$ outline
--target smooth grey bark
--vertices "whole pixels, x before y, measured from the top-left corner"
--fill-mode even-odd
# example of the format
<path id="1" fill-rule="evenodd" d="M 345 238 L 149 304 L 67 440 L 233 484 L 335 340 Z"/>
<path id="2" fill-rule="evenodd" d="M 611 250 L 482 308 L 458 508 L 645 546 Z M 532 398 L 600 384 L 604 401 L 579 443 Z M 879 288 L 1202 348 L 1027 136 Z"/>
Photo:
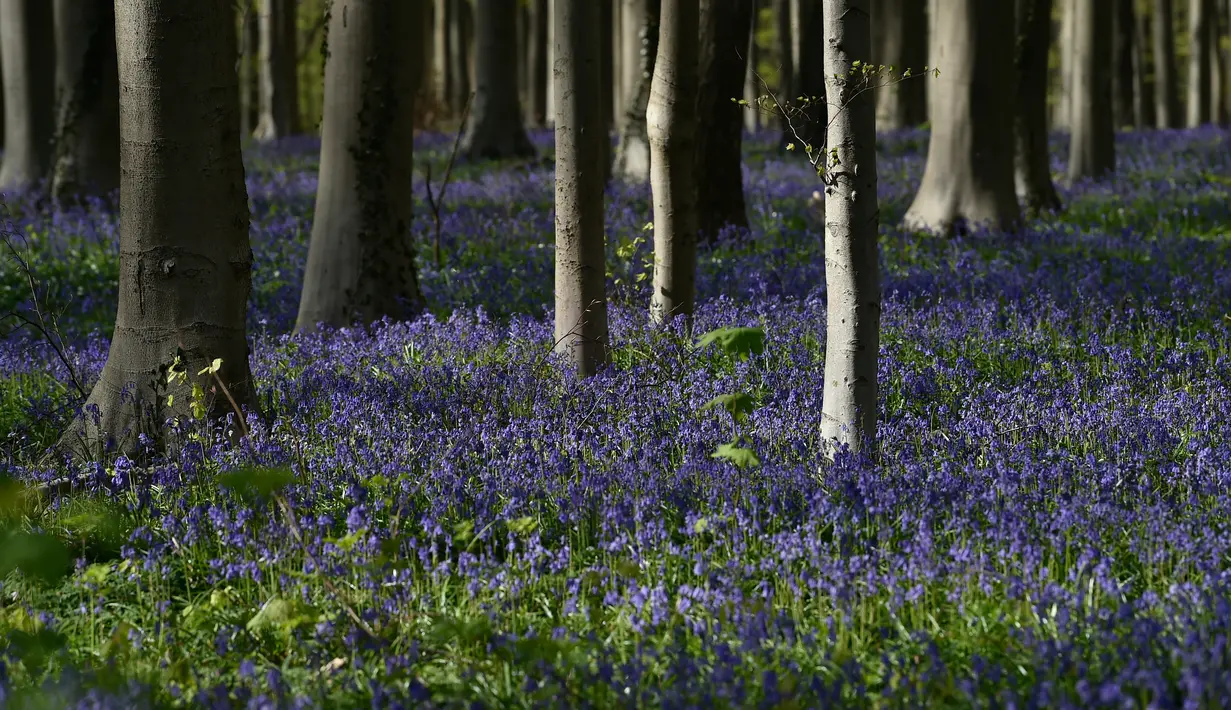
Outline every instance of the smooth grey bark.
<path id="1" fill-rule="evenodd" d="M 928 66 L 941 68 L 940 76 L 928 78 L 929 115 L 932 129 L 925 170 L 918 192 L 903 221 L 908 228 L 948 232 L 964 224 L 969 226 L 990 225 L 1013 230 L 1020 222 L 1020 210 L 1015 191 L 1013 123 L 1015 103 L 1014 53 L 1004 49 L 1014 45 L 1014 4 L 979 0 L 946 0 L 946 12 L 928 14 L 931 33 Z"/>
<path id="2" fill-rule="evenodd" d="M 257 140 L 272 140 L 301 133 L 298 102 L 296 4 L 295 0 L 261 0 L 258 23 L 259 31 L 259 116 L 254 136 Z"/>
<path id="3" fill-rule="evenodd" d="M 1070 109 L 1072 101 L 1073 53 L 1075 4 L 1076 0 L 1059 0 L 1059 4 L 1061 16 L 1061 24 L 1058 48 L 1060 71 L 1060 89 L 1056 104 L 1054 124 L 1057 128 L 1067 130 L 1070 126 Z"/>
<path id="4" fill-rule="evenodd" d="M 1178 74 L 1176 61 L 1173 19 L 1172 0 L 1153 0 L 1153 36 L 1155 92 L 1155 114 L 1158 128 L 1179 128 Z"/>
<path id="5" fill-rule="evenodd" d="M 700 0 L 700 30 L 698 50 L 694 144 L 695 148 L 696 229 L 700 237 L 708 241 L 715 239 L 724 225 L 747 228 L 748 224 L 742 177 L 742 137 L 743 109 L 733 100 L 742 97 L 747 63 L 747 49 L 755 7 L 753 0 Z"/>
<path id="6" fill-rule="evenodd" d="M 1209 18 L 1210 0 L 1190 0 L 1188 17 L 1189 25 L 1189 60 L 1186 123 L 1187 127 L 1196 127 L 1210 122 L 1211 88 L 1211 55 Z"/>
<path id="7" fill-rule="evenodd" d="M 456 115 L 460 115 L 471 96 L 472 90 L 470 59 L 470 46 L 472 39 L 472 31 L 473 14 L 470 10 L 469 0 L 447 0 L 450 4 L 448 19 L 448 57 L 451 92 L 448 97 L 449 108 Z"/>
<path id="8" fill-rule="evenodd" d="M 877 251 L 878 221 L 876 150 L 876 103 L 872 92 L 858 93 L 864 85 L 854 62 L 865 62 L 872 52 L 869 0 L 825 0 L 825 63 L 828 103 L 835 108 L 828 128 L 827 151 L 836 151 L 837 165 L 829 161 L 825 179 L 825 273 L 827 297 L 826 343 L 821 434 L 830 445 L 830 453 L 845 444 L 854 452 L 874 450 L 878 402 L 877 380 L 881 302 Z"/>
<path id="9" fill-rule="evenodd" d="M 698 236 L 697 177 L 693 172 L 701 163 L 694 158 L 700 151 L 695 141 L 700 109 L 699 31 L 702 0 L 662 0 L 659 35 L 647 120 L 651 152 L 651 182 L 654 224 L 654 267 L 650 314 L 651 323 L 663 326 L 678 316 L 691 320 L 695 296 L 696 246 Z M 742 82 L 742 72 L 733 77 Z"/>
<path id="10" fill-rule="evenodd" d="M 1070 184 L 1084 178 L 1101 178 L 1115 169 L 1115 130 L 1111 92 L 1112 76 L 1112 48 L 1110 28 L 1113 15 L 1113 0 L 1076 0 L 1074 47 L 1074 90 L 1071 117 L 1070 146 L 1067 178 Z"/>
<path id="11" fill-rule="evenodd" d="M 119 93 L 114 0 L 55 0 L 56 93 L 57 99 L 52 182 L 52 196 L 58 202 L 80 195 L 106 195 L 117 189 L 120 181 L 120 156 Z"/>
<path id="12" fill-rule="evenodd" d="M 1151 12 L 1135 12 L 1135 22 L 1133 56 L 1134 94 L 1134 123 L 1140 129 L 1156 126 L 1155 111 L 1154 83 L 1151 69 L 1148 63 L 1150 56 L 1147 52 L 1148 44 L 1151 40 Z"/>
<path id="13" fill-rule="evenodd" d="M 626 101 L 626 109 L 622 118 L 613 171 L 615 177 L 628 182 L 643 183 L 650 179 L 650 150 L 646 119 L 651 92 L 653 74 L 658 44 L 660 0 L 627 0 L 626 13 L 635 9 L 640 11 L 642 23 L 638 32 L 641 45 L 639 57 L 639 77 Z"/>
<path id="14" fill-rule="evenodd" d="M 555 136 L 555 220 L 556 242 L 555 265 L 555 346 L 580 378 L 591 376 L 608 363 L 609 343 L 605 280 L 604 181 L 600 141 L 604 139 L 600 97 L 601 61 L 599 56 L 600 6 L 593 0 L 556 0 L 553 12 L 553 81 Z"/>
<path id="15" fill-rule="evenodd" d="M 196 374 L 218 357 L 222 362 L 218 376 L 240 407 L 255 405 L 245 332 L 252 257 L 248 240 L 249 214 L 240 150 L 233 4 L 228 0 L 125 0 L 115 3 L 121 133 L 120 264 L 118 311 L 107 361 L 88 398 L 81 428 L 69 429 L 60 444 L 82 458 L 134 452 L 140 433 L 157 437 L 166 418 L 189 415 L 189 386 L 167 386 L 166 369 L 180 351 L 190 384 L 198 381 L 207 392 L 215 385 Z M 217 417 L 232 412 L 230 401 L 220 393 L 213 400 L 211 413 Z"/>
<path id="16" fill-rule="evenodd" d="M 419 315 L 424 304 L 417 280 L 414 243 L 411 235 L 413 158 L 413 107 L 422 56 L 418 42 L 423 18 L 415 0 L 334 0 L 328 27 L 329 56 L 325 68 L 325 109 L 322 122 L 320 173 L 312 232 L 296 331 L 310 330 L 319 324 L 348 327 L 357 321 L 367 324 L 386 316 L 400 321 Z"/>
<path id="17" fill-rule="evenodd" d="M 1134 125 L 1134 71 L 1133 67 L 1135 16 L 1133 5 L 1134 0 L 1113 0 L 1112 21 L 1112 54 L 1113 58 L 1112 89 L 1114 126 L 1117 128 Z"/>
<path id="18" fill-rule="evenodd" d="M 747 103 L 743 108 L 742 113 L 744 124 L 744 130 L 752 134 L 759 130 L 761 123 L 761 114 L 755 107 L 759 106 L 758 97 L 762 94 L 762 89 L 757 78 L 761 54 L 759 45 L 756 40 L 757 24 L 757 13 L 761 3 L 754 1 L 753 20 L 752 30 L 749 35 L 747 61 L 745 65 L 745 70 L 742 99 Z"/>
<path id="19" fill-rule="evenodd" d="M 548 60 L 548 0 L 529 0 L 529 9 L 527 49 L 528 53 L 527 66 L 528 82 L 527 86 L 528 108 L 527 122 L 534 127 L 542 127 L 546 125 L 549 69 Z"/>
<path id="20" fill-rule="evenodd" d="M 536 152 L 527 135 L 518 100 L 516 69 L 516 38 L 512 30 L 515 20 L 516 7 L 515 0 L 477 0 L 478 6 L 475 13 L 477 47 L 475 96 L 460 147 L 461 155 L 470 160 L 486 160 L 533 156 Z"/>
<path id="21" fill-rule="evenodd" d="M 923 69 L 927 62 L 926 6 L 923 0 L 872 0 L 873 32 L 873 51 L 871 60 L 874 64 L 892 66 L 894 70 L 882 76 L 879 83 L 884 84 L 875 90 L 877 107 L 877 126 L 879 130 L 895 130 L 918 125 L 927 120 L 926 86 Z M 910 69 L 915 78 L 900 79 L 905 69 Z"/>
<path id="22" fill-rule="evenodd" d="M 52 4 L 46 0 L 0 0 L 0 62 L 4 87 L 5 130 L 3 164 L 0 168 L 0 190 L 11 190 L 45 179 L 51 166 L 55 120 L 55 53 Z"/>
<path id="23" fill-rule="evenodd" d="M 1059 210 L 1061 203 L 1051 178 L 1047 126 L 1047 71 L 1051 29 L 1052 0 L 1016 0 L 1017 20 L 1017 50 L 1015 63 L 1017 84 L 1017 109 L 1014 122 L 1015 138 L 1015 182 L 1018 199 L 1025 208 L 1033 212 Z"/>

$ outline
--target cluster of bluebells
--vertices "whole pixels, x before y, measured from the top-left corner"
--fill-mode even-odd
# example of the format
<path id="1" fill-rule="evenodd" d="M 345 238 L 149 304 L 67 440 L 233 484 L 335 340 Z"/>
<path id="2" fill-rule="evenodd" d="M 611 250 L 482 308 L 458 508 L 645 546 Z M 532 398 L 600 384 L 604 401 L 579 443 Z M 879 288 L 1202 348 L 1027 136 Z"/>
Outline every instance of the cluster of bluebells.
<path id="1" fill-rule="evenodd" d="M 449 191 L 442 268 L 423 258 L 423 286 L 437 313 L 409 322 L 291 337 L 311 218 L 312 142 L 286 143 L 249 156 L 254 241 L 253 366 L 265 414 L 239 446 L 199 443 L 146 467 L 125 460 L 75 470 L 80 486 L 122 504 L 135 521 L 107 579 L 90 583 L 85 560 L 71 582 L 82 606 L 57 615 L 69 638 L 101 637 L 143 608 L 142 637 L 127 641 L 127 663 L 160 670 L 170 697 L 214 707 L 307 707 L 355 697 L 379 707 L 422 707 L 462 699 L 568 706 L 775 707 L 794 698 L 805 705 L 940 704 L 1006 707 L 1212 707 L 1231 697 L 1231 316 L 1231 247 L 1216 226 L 1230 222 L 1223 133 L 1209 129 L 1122 136 L 1118 179 L 1063 189 L 1068 215 L 1035 219 L 1021 233 L 977 232 L 947 239 L 897 231 L 922 169 L 922 133 L 884 137 L 879 166 L 884 294 L 878 458 L 821 458 L 820 429 L 825 306 L 821 233 L 806 208 L 815 181 L 807 165 L 756 140 L 745 178 L 754 228 L 702 251 L 696 331 L 753 324 L 766 330 L 766 352 L 743 362 L 697 349 L 680 325 L 658 332 L 647 325 L 645 281 L 615 278 L 646 267 L 647 187 L 609 187 L 614 367 L 581 384 L 550 359 L 552 176 L 544 166 L 463 176 Z M 249 466 L 288 467 L 296 475 L 284 498 L 291 515 L 211 488 L 215 473 Z M 735 423 L 704 405 L 717 393 L 750 392 L 758 405 L 741 430 L 762 463 L 742 470 L 710 456 Z M 32 205 L 24 218 L 51 239 L 114 249 L 115 228 L 101 205 L 82 215 L 40 215 Z M 42 371 L 68 376 L 49 348 L 13 338 L 0 344 L 0 367 L 10 379 Z M 107 338 L 68 319 L 73 359 L 90 378 L 102 368 Z M 0 458 L 0 466 L 29 481 L 63 476 L 30 454 Z M 138 684 L 79 696 L 83 707 L 123 706 L 151 688 Z M 64 397 L 29 398 L 30 420 L 52 414 Z M 178 652 L 215 675 L 173 674 Z M 448 148 L 431 136 L 423 152 Z"/>

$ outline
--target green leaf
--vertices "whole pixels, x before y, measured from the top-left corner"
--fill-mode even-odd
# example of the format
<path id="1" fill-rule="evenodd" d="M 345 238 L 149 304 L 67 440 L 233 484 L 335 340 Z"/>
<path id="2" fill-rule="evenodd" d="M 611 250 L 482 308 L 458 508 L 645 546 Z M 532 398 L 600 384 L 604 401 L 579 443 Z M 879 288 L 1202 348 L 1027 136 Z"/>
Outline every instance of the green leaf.
<path id="1" fill-rule="evenodd" d="M 14 532 L 0 543 L 0 578 L 18 570 L 27 578 L 50 585 L 59 581 L 70 572 L 72 557 L 64 544 L 53 536 L 41 533 Z"/>
<path id="2" fill-rule="evenodd" d="M 745 393 L 720 394 L 707 402 L 701 409 L 703 411 L 717 407 L 721 407 L 728 411 L 737 422 L 741 422 L 757 407 L 753 397 Z"/>
<path id="3" fill-rule="evenodd" d="M 730 462 L 738 468 L 755 467 L 760 466 L 760 461 L 750 449 L 739 447 L 731 443 L 719 445 L 712 454 L 713 458 Z"/>
<path id="4" fill-rule="evenodd" d="M 320 619 L 320 615 L 315 609 L 298 599 L 286 599 L 279 596 L 275 596 L 270 598 L 248 622 L 246 628 L 254 634 L 278 632 L 287 636 L 299 627 L 317 623 Z"/>
<path id="5" fill-rule="evenodd" d="M 529 535 L 538 527 L 538 519 L 534 516 L 527 516 L 521 518 L 507 521 L 506 525 L 511 533 L 524 536 Z"/>
<path id="6" fill-rule="evenodd" d="M 221 486 L 235 493 L 246 501 L 250 501 L 265 499 L 294 482 L 294 475 L 290 468 L 285 467 L 247 467 L 222 473 L 218 477 Z"/>
<path id="7" fill-rule="evenodd" d="M 728 327 L 713 330 L 701 336 L 698 342 L 698 347 L 705 347 L 713 344 L 717 345 L 728 354 L 739 357 L 747 357 L 751 354 L 760 354 L 764 352 L 765 333 L 761 327 Z"/>

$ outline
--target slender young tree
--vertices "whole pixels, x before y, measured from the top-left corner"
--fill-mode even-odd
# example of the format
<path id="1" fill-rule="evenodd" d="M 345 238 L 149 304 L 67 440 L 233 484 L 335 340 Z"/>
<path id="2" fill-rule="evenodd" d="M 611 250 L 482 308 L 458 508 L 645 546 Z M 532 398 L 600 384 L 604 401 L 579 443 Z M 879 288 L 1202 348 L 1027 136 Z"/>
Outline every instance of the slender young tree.
<path id="1" fill-rule="evenodd" d="M 434 94 L 440 103 L 452 111 L 453 84 L 454 80 L 451 59 L 452 54 L 451 45 L 452 38 L 451 31 L 453 4 L 452 0 L 433 0 L 433 56 Z"/>
<path id="2" fill-rule="evenodd" d="M 724 226 L 748 227 L 742 176 L 742 127 L 744 110 L 733 99 L 742 97 L 747 63 L 747 49 L 755 7 L 753 0 L 700 0 L 700 31 L 697 75 L 694 143 L 695 147 L 696 227 L 701 238 L 712 241 Z"/>
<path id="3" fill-rule="evenodd" d="M 1114 135 L 1115 131 L 1111 91 L 1112 78 L 1111 45 L 1112 0 L 1076 0 L 1074 48 L 1074 92 L 1071 110 L 1071 129 L 1069 163 L 1067 177 L 1071 183 L 1084 178 L 1100 178 L 1115 169 Z"/>
<path id="4" fill-rule="evenodd" d="M 1119 127 L 1134 125 L 1134 69 L 1133 64 L 1135 19 L 1134 0 L 1113 0 L 1112 21 L 1112 55 L 1113 59 L 1112 86 L 1114 126 Z"/>
<path id="5" fill-rule="evenodd" d="M 876 148 L 876 108 L 874 94 L 868 91 L 858 63 L 866 63 L 872 54 L 869 0 L 825 0 L 824 27 L 827 100 L 832 109 L 827 139 L 824 176 L 826 188 L 825 275 L 828 296 L 821 435 L 831 445 L 848 445 L 852 451 L 871 450 L 875 447 L 878 398 L 877 381 L 881 301 L 877 251 L 878 223 Z"/>
<path id="6" fill-rule="evenodd" d="M 754 0 L 752 28 L 749 38 L 747 60 L 745 64 L 745 72 L 742 98 L 750 106 L 757 106 L 759 99 L 763 92 L 757 81 L 758 67 L 761 60 L 761 49 L 757 41 L 757 31 L 759 11 L 762 4 L 760 0 Z M 744 130 L 750 133 L 754 133 L 760 129 L 762 116 L 759 110 L 743 110 Z"/>
<path id="7" fill-rule="evenodd" d="M 646 119 L 651 93 L 651 87 L 658 44 L 660 0 L 627 0 L 626 13 L 636 10 L 641 12 L 642 22 L 639 35 L 642 48 L 639 55 L 640 62 L 638 78 L 625 102 L 626 109 L 621 121 L 614 168 L 614 176 L 627 182 L 644 183 L 650 179 L 650 150 Z"/>
<path id="8" fill-rule="evenodd" d="M 56 64 L 52 4 L 46 0 L 0 0 L 0 62 L 3 79 L 5 119 L 4 155 L 0 173 L 0 190 L 14 189 L 45 178 L 51 165 L 53 136 L 55 124 L 55 80 Z"/>
<path id="9" fill-rule="evenodd" d="M 296 64 L 297 48 L 296 0 L 262 0 L 259 13 L 259 117 L 254 137 L 259 140 L 270 140 L 297 134 L 301 131 L 299 117 L 297 68 Z"/>
<path id="10" fill-rule="evenodd" d="M 138 434 L 156 435 L 167 417 L 187 415 L 191 400 L 185 385 L 172 385 L 166 398 L 167 369 L 179 353 L 190 384 L 197 381 L 208 391 L 215 383 L 196 374 L 217 358 L 222 360 L 217 376 L 238 406 L 255 404 L 245 331 L 252 258 L 248 240 L 249 214 L 240 150 L 233 4 L 228 0 L 120 0 L 115 7 L 118 46 L 121 174 L 120 205 L 120 272 L 118 312 L 106 364 L 86 403 L 83 430 L 68 430 L 61 444 L 81 457 L 102 456 L 108 439 L 115 441 L 110 453 L 132 452 L 138 444 Z M 213 401 L 214 414 L 229 414 L 232 405 L 221 392 Z"/>
<path id="11" fill-rule="evenodd" d="M 472 160 L 497 159 L 534 156 L 535 151 L 526 132 L 519 107 L 516 73 L 516 42 L 512 29 L 515 21 L 516 7 L 515 0 L 477 0 L 476 23 L 477 49 L 475 99 L 462 140 L 461 154 Z"/>
<path id="12" fill-rule="evenodd" d="M 557 0 L 554 5 L 553 28 L 554 49 L 553 76 L 555 106 L 556 177 L 555 331 L 557 351 L 563 354 L 580 378 L 593 375 L 608 362 L 608 324 L 605 291 L 604 182 L 601 162 L 603 154 L 598 142 L 605 139 L 599 96 L 601 72 L 599 53 L 599 5 L 593 0 Z"/>
<path id="13" fill-rule="evenodd" d="M 666 324 L 679 315 L 691 319 L 695 294 L 696 248 L 698 225 L 694 170 L 697 164 L 694 160 L 699 88 L 698 45 L 700 14 L 700 0 L 662 0 L 658 47 L 647 117 L 651 155 L 651 182 L 654 218 L 654 268 L 650 315 L 653 324 Z"/>
<path id="14" fill-rule="evenodd" d="M 1032 211 L 1059 210 L 1061 203 L 1051 179 L 1047 129 L 1047 70 L 1051 28 L 1052 0 L 1016 0 L 1017 18 L 1017 51 L 1016 55 L 1017 109 L 1014 122 L 1015 138 L 1015 180 L 1018 197 L 1023 206 Z"/>
<path id="15" fill-rule="evenodd" d="M 1148 11 L 1135 12 L 1135 28 L 1133 60 L 1134 88 L 1134 124 L 1142 129 L 1156 126 L 1155 111 L 1154 81 L 1149 63 L 1152 53 L 1149 44 L 1151 40 L 1151 24 L 1152 12 Z"/>
<path id="16" fill-rule="evenodd" d="M 413 103 L 423 55 L 416 39 L 423 29 L 419 0 L 334 0 L 328 24 L 329 55 L 325 69 L 325 112 L 322 125 L 320 174 L 312 233 L 296 328 L 303 331 L 321 324 L 344 327 L 356 322 L 370 323 L 381 318 L 409 319 L 419 314 L 424 306 L 415 268 L 415 251 L 411 235 L 413 158 Z"/>
<path id="17" fill-rule="evenodd" d="M 57 99 L 52 195 L 58 202 L 79 194 L 108 194 L 120 186 L 120 160 L 119 91 L 115 31 L 115 10 L 113 0 L 55 0 L 56 93 Z"/>
<path id="18" fill-rule="evenodd" d="M 873 30 L 873 64 L 892 66 L 894 70 L 881 79 L 884 85 L 876 90 L 878 130 L 894 130 L 918 125 L 927 120 L 926 84 L 919 80 L 897 81 L 908 68 L 915 74 L 920 73 L 927 62 L 927 34 L 924 30 L 927 21 L 926 4 L 921 0 L 872 0 Z"/>
<path id="19" fill-rule="evenodd" d="M 1189 57 L 1186 126 L 1196 127 L 1210 122 L 1211 90 L 1211 63 L 1210 0 L 1190 0 L 1188 17 L 1189 23 Z"/>
<path id="20" fill-rule="evenodd" d="M 931 40 L 928 66 L 941 68 L 939 76 L 928 79 L 929 112 L 932 128 L 925 171 L 915 199 L 903 219 L 908 228 L 948 232 L 962 223 L 972 226 L 986 224 L 1012 229 L 1021 222 L 1015 187 L 1013 130 L 1015 110 L 1014 54 L 1004 49 L 1014 45 L 1014 4 L 981 0 L 946 0 L 945 12 L 930 12 Z"/>
<path id="21" fill-rule="evenodd" d="M 1179 108 L 1177 82 L 1178 72 L 1176 62 L 1172 0 L 1153 0 L 1153 42 L 1155 73 L 1155 111 L 1158 128 L 1179 128 Z"/>

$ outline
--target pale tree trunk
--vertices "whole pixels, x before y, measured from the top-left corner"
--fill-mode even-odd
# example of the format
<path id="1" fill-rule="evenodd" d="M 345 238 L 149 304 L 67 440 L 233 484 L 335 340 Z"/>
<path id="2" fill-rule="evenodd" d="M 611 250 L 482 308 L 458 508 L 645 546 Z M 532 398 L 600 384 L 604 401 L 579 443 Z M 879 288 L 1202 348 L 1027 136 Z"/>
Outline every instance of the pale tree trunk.
<path id="1" fill-rule="evenodd" d="M 946 12 L 930 14 L 931 38 L 928 67 L 942 67 L 939 77 L 928 77 L 929 115 L 932 128 L 925 170 L 918 192 L 903 221 L 910 228 L 946 232 L 962 226 L 990 225 L 1013 230 L 1020 222 L 1020 210 L 1015 191 L 1013 130 L 1015 109 L 1014 53 L 1005 49 L 1014 46 L 1014 4 L 979 0 L 946 0 Z"/>
<path id="2" fill-rule="evenodd" d="M 555 326 L 556 350 L 563 355 L 578 377 L 592 376 L 609 361 L 609 339 L 605 283 L 604 180 L 601 162 L 603 153 L 599 143 L 604 137 L 599 93 L 601 76 L 599 4 L 592 0 L 557 0 L 553 5 L 553 90 L 555 101 L 555 220 L 556 242 L 555 267 Z"/>
<path id="3" fill-rule="evenodd" d="M 877 126 L 879 130 L 895 130 L 918 125 L 927 120 L 926 87 L 923 69 L 927 62 L 926 4 L 921 0 L 872 0 L 873 32 L 873 55 L 871 61 L 877 65 L 893 66 L 893 71 L 883 74 L 877 82 L 883 85 L 875 91 L 877 107 Z M 901 79 L 905 69 L 911 70 L 913 78 Z"/>
<path id="4" fill-rule="evenodd" d="M 433 31 L 434 35 L 433 48 L 433 65 L 435 84 L 435 94 L 437 101 L 451 112 L 453 111 L 452 100 L 454 93 L 454 79 L 451 60 L 452 54 L 451 44 L 452 40 L 451 28 L 454 0 L 434 0 Z"/>
<path id="5" fill-rule="evenodd" d="M 1177 83 L 1177 71 L 1173 22 L 1172 0 L 1153 0 L 1153 41 L 1155 72 L 1155 97 L 1157 128 L 1179 128 L 1179 107 Z"/>
<path id="6" fill-rule="evenodd" d="M 259 16 L 259 119 L 254 133 L 257 140 L 271 140 L 297 134 L 301 131 L 299 117 L 296 57 L 297 53 L 296 0 L 261 0 Z"/>
<path id="7" fill-rule="evenodd" d="M 56 93 L 57 99 L 52 196 L 59 202 L 77 195 L 106 195 L 118 188 L 120 179 L 119 146 L 120 142 L 118 73 L 115 27 L 115 10 L 113 0 L 55 0 Z"/>
<path id="8" fill-rule="evenodd" d="M 1186 125 L 1190 127 L 1196 127 L 1210 122 L 1211 88 L 1210 71 L 1211 49 L 1210 45 L 1209 10 L 1210 0 L 1190 0 L 1189 9 L 1189 59 Z"/>
<path id="9" fill-rule="evenodd" d="M 516 74 L 516 39 L 512 30 L 516 9 L 515 0 L 479 0 L 476 14 L 477 58 L 475 98 L 461 143 L 461 155 L 472 161 L 534 156 L 535 150 L 528 137 L 519 107 Z"/>
<path id="10" fill-rule="evenodd" d="M 617 100 L 617 123 L 620 123 L 630 107 L 628 103 L 634 96 L 641 77 L 644 62 L 642 57 L 643 45 L 642 31 L 645 21 L 645 8 L 647 0 L 618 0 L 619 13 L 619 40 L 618 44 L 620 75 L 619 96 Z"/>
<path id="11" fill-rule="evenodd" d="M 647 120 L 651 150 L 651 182 L 654 218 L 654 267 L 650 314 L 651 323 L 663 325 L 677 317 L 692 318 L 695 294 L 696 248 L 698 229 L 696 181 L 695 143 L 700 75 L 698 64 L 701 9 L 699 0 L 662 0 L 658 43 Z"/>
<path id="12" fill-rule="evenodd" d="M 844 445 L 854 453 L 875 449 L 878 398 L 877 381 L 881 301 L 877 251 L 878 227 L 876 144 L 876 102 L 872 92 L 859 93 L 864 83 L 854 62 L 867 62 L 872 52 L 869 0 L 826 0 L 824 13 L 825 69 L 828 102 L 833 108 L 826 143 L 827 151 L 836 151 L 837 162 L 825 159 L 825 267 L 827 313 L 821 436 L 830 446 L 831 454 Z"/>
<path id="13" fill-rule="evenodd" d="M 1134 91 L 1134 123 L 1140 129 L 1156 126 L 1154 87 L 1152 72 L 1148 63 L 1150 56 L 1147 49 L 1151 36 L 1150 26 L 1152 13 L 1148 11 L 1135 12 L 1134 48 L 1133 57 Z"/>
<path id="14" fill-rule="evenodd" d="M 1075 41 L 1074 90 L 1071 120 L 1071 134 L 1067 178 L 1071 184 L 1083 178 L 1102 178 L 1115 169 L 1114 137 L 1115 131 L 1111 98 L 1111 37 L 1107 29 L 1111 26 L 1113 11 L 1112 0 L 1077 0 Z"/>
<path id="15" fill-rule="evenodd" d="M 56 65 L 52 3 L 47 0 L 0 0 L 0 61 L 2 65 L 5 117 L 5 131 L 3 164 L 0 168 L 0 190 L 11 190 L 45 179 L 51 166 L 55 120 L 55 83 Z"/>
<path id="16" fill-rule="evenodd" d="M 623 111 L 624 86 L 623 61 L 623 2 L 619 0 L 611 0 L 612 29 L 612 57 L 611 112 L 611 125 L 614 130 Z"/>
<path id="17" fill-rule="evenodd" d="M 413 158 L 413 102 L 422 59 L 419 43 L 422 17 L 417 0 L 334 0 L 328 27 L 329 56 L 325 69 L 325 112 L 322 124 L 320 174 L 312 233 L 296 330 L 309 330 L 320 324 L 348 327 L 357 321 L 367 325 L 386 316 L 398 321 L 413 318 L 424 308 L 416 274 L 414 241 L 411 234 Z"/>
<path id="18" fill-rule="evenodd" d="M 1116 128 L 1134 125 L 1133 64 L 1133 43 L 1135 22 L 1134 17 L 1133 0 L 1113 0 L 1112 21 L 1112 54 L 1113 70 L 1112 77 L 1113 121 Z"/>
<path id="19" fill-rule="evenodd" d="M 1059 0 L 1061 16 L 1061 27 L 1058 48 L 1060 71 L 1060 90 L 1056 105 L 1054 124 L 1056 128 L 1066 130 L 1070 128 L 1070 113 L 1072 101 L 1073 54 L 1074 34 L 1075 0 Z"/>
<path id="20" fill-rule="evenodd" d="M 469 0 L 447 0 L 451 5 L 448 17 L 448 59 L 452 90 L 448 98 L 450 110 L 456 115 L 460 115 L 470 98 L 472 91 L 470 61 L 470 48 L 471 34 L 469 30 L 470 10 Z"/>
<path id="21" fill-rule="evenodd" d="M 774 89 L 778 102 L 787 103 L 796 97 L 791 93 L 795 85 L 794 73 L 795 69 L 791 38 L 791 0 L 770 0 L 774 20 L 776 44 L 775 60 L 778 66 L 778 84 Z M 773 110 L 774 119 L 784 137 L 789 134 L 789 127 L 780 110 L 776 106 Z"/>
<path id="22" fill-rule="evenodd" d="M 758 11 L 760 3 L 754 1 L 754 10 L 752 30 L 749 37 L 747 60 L 745 68 L 743 99 L 746 103 L 742 111 L 744 123 L 744 129 L 751 134 L 759 130 L 761 123 L 761 115 L 756 108 L 762 89 L 757 78 L 760 59 L 760 47 L 756 40 Z"/>
<path id="23" fill-rule="evenodd" d="M 613 172 L 616 177 L 627 182 L 644 183 L 650 179 L 650 147 L 647 129 L 646 116 L 651 95 L 652 81 L 658 44 L 660 0 L 625 0 L 629 2 L 626 13 L 636 9 L 641 13 L 642 23 L 638 32 L 642 48 L 639 55 L 640 63 L 640 73 L 626 102 L 626 110 L 622 118 Z"/>
<path id="24" fill-rule="evenodd" d="M 546 125 L 547 110 L 548 78 L 550 67 L 548 63 L 548 23 L 549 19 L 548 0 L 529 0 L 528 55 L 528 79 L 527 94 L 529 98 L 529 114 L 528 121 L 531 126 L 542 127 Z"/>
<path id="25" fill-rule="evenodd" d="M 180 351 L 188 378 L 210 392 L 215 383 L 196 374 L 217 358 L 222 360 L 218 376 L 238 405 L 252 407 L 255 400 L 245 332 L 252 257 L 248 240 L 249 214 L 240 150 L 233 4 L 228 0 L 125 0 L 115 4 L 118 49 L 121 174 L 120 203 L 120 266 L 118 312 L 106 364 L 86 403 L 82 430 L 69 430 L 60 443 L 82 457 L 133 452 L 142 433 L 156 437 L 167 417 L 188 415 L 191 399 L 187 386 L 172 385 L 173 405 L 167 405 L 166 370 Z M 233 411 L 227 397 L 218 391 L 212 401 L 212 414 L 219 416 Z"/>
<path id="26" fill-rule="evenodd" d="M 1062 206 L 1051 178 L 1047 126 L 1047 70 L 1051 28 L 1052 0 L 1016 0 L 1017 18 L 1017 53 L 1016 57 L 1017 109 L 1015 115 L 1015 181 L 1018 198 L 1023 206 L 1034 212 L 1057 210 Z"/>
<path id="27" fill-rule="evenodd" d="M 698 52 L 694 143 L 695 147 L 696 229 L 701 238 L 712 241 L 725 225 L 747 228 L 748 224 L 742 179 L 742 108 L 733 100 L 742 96 L 747 60 L 747 48 L 755 6 L 754 0 L 700 0 L 700 32 Z"/>
<path id="28" fill-rule="evenodd" d="M 556 0 L 548 0 L 547 5 L 547 54 L 548 80 L 545 89 L 545 126 L 554 126 L 555 120 L 555 108 L 556 104 L 554 72 L 555 62 L 555 50 L 556 44 L 555 33 L 556 25 L 555 21 L 556 7 Z"/>
<path id="29" fill-rule="evenodd" d="M 257 72 L 256 58 L 259 48 L 259 24 L 253 4 L 248 2 L 243 7 L 239 20 L 239 47 L 238 88 L 240 96 L 239 112 L 241 139 L 249 138 L 255 129 L 259 103 L 259 88 Z"/>

